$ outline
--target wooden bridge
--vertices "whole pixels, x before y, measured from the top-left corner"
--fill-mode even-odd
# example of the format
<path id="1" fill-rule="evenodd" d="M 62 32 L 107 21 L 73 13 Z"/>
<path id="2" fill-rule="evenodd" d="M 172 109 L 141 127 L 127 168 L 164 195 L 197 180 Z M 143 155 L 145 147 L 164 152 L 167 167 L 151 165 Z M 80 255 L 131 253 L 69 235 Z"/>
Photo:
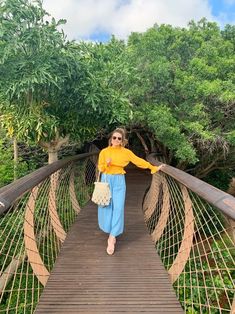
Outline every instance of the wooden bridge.
<path id="1" fill-rule="evenodd" d="M 184 313 L 177 299 L 169 278 L 157 254 L 150 236 L 144 223 L 142 208 L 142 203 L 144 192 L 148 186 L 150 176 L 133 172 L 127 176 L 127 183 L 126 222 L 126 232 L 118 238 L 117 249 L 114 255 L 110 257 L 106 254 L 107 236 L 100 231 L 97 226 L 97 206 L 90 203 L 84 208 L 72 227 L 66 239 L 57 262 L 45 288 L 35 313 L 93 313 L 116 313 L 120 312 L 129 313 L 151 312 L 156 313 Z"/>
<path id="2" fill-rule="evenodd" d="M 233 223 L 235 219 L 235 201 L 233 197 L 177 169 L 167 166 L 162 173 L 158 173 L 152 176 L 147 172 L 134 169 L 129 170 L 127 176 L 127 194 L 125 212 L 125 232 L 117 240 L 116 251 L 112 257 L 106 254 L 107 236 L 97 228 L 97 207 L 89 201 L 95 175 L 96 154 L 85 154 L 48 165 L 0 190 L 0 250 L 0 313 L 141 313 L 234 313 L 234 294 L 235 290 L 234 277 L 235 272 L 234 253 Z"/>

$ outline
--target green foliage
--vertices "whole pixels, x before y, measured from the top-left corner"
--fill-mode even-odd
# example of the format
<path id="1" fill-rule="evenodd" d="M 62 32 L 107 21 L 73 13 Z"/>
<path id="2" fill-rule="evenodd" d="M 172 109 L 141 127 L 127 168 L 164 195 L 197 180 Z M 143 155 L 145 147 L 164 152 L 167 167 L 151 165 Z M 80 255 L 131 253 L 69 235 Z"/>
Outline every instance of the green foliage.
<path id="1" fill-rule="evenodd" d="M 235 171 L 229 170 L 217 170 L 212 172 L 208 175 L 208 176 L 204 178 L 205 181 L 214 186 L 226 192 L 228 191 L 229 185 L 232 178 L 235 177 Z"/>
<path id="2" fill-rule="evenodd" d="M 6 149 L 3 145 L 3 143 L 0 139 L 0 171 L 1 175 L 0 182 L 0 187 L 1 187 L 9 183 L 13 180 L 14 176 L 14 163 L 12 159 L 13 156 L 12 149 Z"/>
<path id="3" fill-rule="evenodd" d="M 15 314 L 17 308 L 17 313 L 31 313 L 32 301 L 34 306 L 38 303 L 39 291 L 42 291 L 42 285 L 37 280 L 33 279 L 33 273 L 32 269 L 28 267 L 28 263 L 25 259 L 22 265 L 19 266 L 17 275 L 11 279 L 6 287 L 7 292 L 3 293 L 0 306 L 0 310 L 5 311 L 8 307 L 12 309 L 8 312 L 10 313 Z M 27 199 L 26 195 L 19 200 L 17 210 L 8 213 L 4 216 L 0 218 L 0 228 L 3 232 L 0 239 L 0 246 L 2 250 L 2 253 L 0 257 L 0 269 L 5 269 L 11 262 L 13 256 L 19 258 L 24 253 L 24 245 L 22 245 L 24 240 L 22 231 L 24 222 L 24 210 L 25 202 Z M 23 292 L 22 287 L 28 289 Z M 25 307 L 25 303 L 30 305 Z M 13 291 L 11 294 L 11 287 Z"/>
<path id="4" fill-rule="evenodd" d="M 18 163 L 15 165 L 13 158 L 13 145 L 6 141 L 0 140 L 0 174 L 1 172 L 0 181 L 0 187 L 2 187 L 10 183 L 14 180 L 14 171 L 16 171 L 16 177 L 19 178 L 25 175 L 30 172 L 35 168 L 33 163 L 28 164 L 20 158 L 19 159 Z"/>
<path id="5" fill-rule="evenodd" d="M 212 23 L 203 19 L 197 23 L 191 21 L 188 28 L 174 28 L 169 25 L 156 25 L 144 33 L 134 33 L 129 37 L 128 48 L 130 62 L 136 67 L 136 75 L 130 83 L 134 86 L 130 89 L 132 102 L 134 106 L 134 126 L 138 125 L 154 138 L 158 149 L 166 158 L 167 162 L 181 161 L 186 165 L 195 164 L 194 173 L 204 176 L 205 174 L 203 169 L 212 170 L 210 166 L 214 159 L 218 160 L 212 167 L 235 167 L 234 150 L 234 136 L 235 114 L 234 109 L 235 91 L 234 87 L 235 81 L 234 27 L 228 25 L 222 32 L 216 23 Z M 222 156 L 224 156 L 222 166 L 220 161 Z"/>
<path id="6" fill-rule="evenodd" d="M 121 42 L 114 39 L 105 45 L 97 45 L 71 42 L 66 40 L 63 32 L 58 31 L 58 27 L 64 20 L 56 22 L 53 18 L 50 22 L 47 14 L 43 8 L 41 1 L 16 0 L 8 0 L 1 3 L 0 22 L 2 29 L 1 35 L 0 58 L 1 63 L 0 72 L 0 107 L 2 114 L 2 125 L 7 129 L 9 136 L 17 135 L 17 138 L 24 141 L 37 143 L 46 142 L 51 144 L 60 137 L 70 136 L 72 140 L 83 142 L 94 138 L 98 131 L 110 124 L 123 123 L 129 118 L 130 112 L 129 101 L 121 91 L 125 76 L 128 75 L 127 64 L 122 57 L 125 52 L 125 45 Z"/>
<path id="7" fill-rule="evenodd" d="M 178 121 L 176 119 L 172 114 L 169 108 L 165 105 L 152 106 L 150 105 L 146 105 L 141 107 L 136 113 L 136 119 L 143 124 L 147 123 L 148 127 L 155 136 L 159 141 L 164 142 L 164 145 L 171 148 L 175 152 L 175 156 L 181 159 L 188 160 L 191 162 L 197 162 L 196 153 L 191 143 L 187 141 L 187 137 L 181 132 Z"/>
<path id="8" fill-rule="evenodd" d="M 82 43 L 70 42 L 58 28 L 65 20 L 55 21 L 44 9 L 40 0 L 2 0 L 0 6 L 0 121 L 10 137 L 16 136 L 26 142 L 39 144 L 43 142 L 52 143 L 57 139 L 69 135 L 72 140 L 82 143 L 93 139 L 100 132 L 120 125 L 138 126 L 153 140 L 158 149 L 166 158 L 168 162 L 176 163 L 184 162 L 186 166 L 195 165 L 192 172 L 202 176 L 217 168 L 231 169 L 235 168 L 235 115 L 234 111 L 235 89 L 235 27 L 229 24 L 221 31 L 216 23 L 211 23 L 203 19 L 199 23 L 190 22 L 188 28 L 175 28 L 169 25 L 156 25 L 142 34 L 132 33 L 127 44 L 114 38 L 105 44 Z M 0 141 L 0 187 L 13 180 L 14 165 L 12 148 L 7 141 Z M 193 290 L 180 288 L 179 294 L 185 302 L 188 313 L 200 313 L 200 308 L 193 304 L 205 299 L 205 289 L 200 290 L 200 297 L 197 289 Z M 66 231 L 75 217 L 71 211 L 71 205 L 67 194 L 63 199 L 69 207 L 63 212 L 62 202 L 58 205 L 59 215 Z M 92 188 L 90 184 L 85 191 L 77 190 L 85 178 L 76 178 L 75 186 L 79 204 L 83 206 Z M 2 226 L 12 233 L 12 238 L 21 236 L 19 228 L 12 226 L 17 213 L 10 213 Z M 216 272 L 212 280 L 217 289 L 232 286 L 228 276 L 225 272 L 222 280 Z M 212 175 L 213 184 L 225 189 L 227 174 L 223 171 L 219 178 Z M 202 264 L 188 262 L 186 270 L 208 270 L 208 266 L 204 260 Z M 20 159 L 17 167 L 18 177 L 26 174 L 29 166 Z M 179 283 L 196 284 L 196 279 L 180 276 Z M 228 252 L 222 250 L 223 257 L 227 264 L 231 262 Z M 17 303 L 18 291 L 12 295 L 13 305 Z M 23 224 L 23 212 L 19 215 L 18 226 Z M 45 263 L 49 269 L 54 265 L 45 257 Z M 213 291 L 209 291 L 212 302 L 216 297 Z M 52 240 L 47 238 L 48 247 L 53 247 Z M 20 299 L 19 311 L 25 312 Z M 18 288 L 20 284 L 17 278 L 14 289 Z M 213 249 L 216 257 L 218 243 Z M 10 254 L 17 249 L 13 244 Z M 9 295 L 6 295 L 4 301 L 6 306 Z M 58 188 L 59 192 L 63 192 L 64 186 Z M 22 278 L 23 287 L 27 283 Z M 41 225 L 42 221 L 38 218 L 37 222 Z M 56 256 L 53 248 L 51 255 Z M 206 219 L 210 220 L 210 211 Z M 44 250 L 40 243 L 39 250 Z M 32 282 L 28 280 L 29 289 Z M 28 299 L 35 298 L 29 294 Z"/>
<path id="9" fill-rule="evenodd" d="M 227 250 L 223 241 L 215 241 L 212 247 L 212 252 L 205 257 L 200 258 L 196 255 L 194 259 L 190 259 L 186 265 L 185 272 L 181 274 L 178 280 L 175 284 L 175 288 L 186 313 L 192 313 L 196 314 L 203 313 L 208 313 L 208 306 L 211 306 L 210 313 L 217 314 L 222 310 L 223 313 L 229 311 L 229 305 L 228 298 L 230 299 L 230 303 L 232 303 L 233 297 L 232 288 L 233 290 L 233 283 L 231 278 L 234 278 L 234 270 L 228 271 L 225 267 L 233 269 L 233 259 L 235 255 L 234 249 L 230 250 Z M 231 247 L 231 243 L 227 243 L 228 247 Z M 225 288 L 227 292 L 225 293 Z"/>
<path id="10" fill-rule="evenodd" d="M 234 88 L 235 78 L 234 27 L 227 25 L 222 32 L 216 23 L 212 23 L 203 19 L 197 23 L 190 22 L 188 28 L 175 28 L 169 25 L 156 25 L 142 34 L 132 33 L 127 44 L 114 38 L 105 44 L 79 43 L 67 41 L 63 33 L 57 27 L 66 21 L 49 20 L 49 14 L 43 9 L 41 1 L 16 0 L 1 1 L 0 12 L 1 35 L 0 40 L 0 96 L 1 122 L 10 137 L 16 135 L 18 139 L 29 142 L 54 144 L 59 138 L 69 135 L 71 139 L 81 143 L 94 139 L 99 133 L 118 125 L 128 125 L 132 127 L 139 127 L 153 139 L 156 146 L 169 163 L 184 165 L 184 169 L 190 166 L 192 173 L 202 177 L 217 167 L 235 167 L 234 127 L 235 123 L 234 104 L 235 95 Z M 224 160 L 221 166 L 221 154 Z"/>
<path id="11" fill-rule="evenodd" d="M 125 47 L 122 42 L 114 39 L 107 44 L 96 45 L 82 42 L 79 46 L 75 44 L 75 49 L 80 66 L 83 68 L 83 75 L 80 79 L 75 79 L 70 92 L 70 97 L 74 100 L 74 105 L 70 107 L 68 115 L 76 119 L 76 123 L 72 124 L 70 118 L 66 119 L 67 126 L 70 130 L 71 134 L 78 134 L 82 140 L 93 139 L 101 129 L 105 128 L 110 125 L 120 124 L 125 124 L 131 113 L 129 101 L 122 92 L 122 85 L 124 85 L 127 68 L 127 63 L 122 59 L 125 52 Z"/>
<path id="12" fill-rule="evenodd" d="M 3 270 L 9 265 L 13 257 L 21 256 L 23 263 L 19 266 L 17 271 L 13 277 L 9 282 L 1 297 L 0 311 L 6 311 L 10 308 L 9 313 L 32 313 L 37 303 L 43 288 L 43 287 L 36 277 L 26 256 L 23 258 L 25 252 L 24 241 L 24 225 L 26 204 L 30 193 L 28 193 L 19 199 L 16 205 L 8 212 L 3 216 L 0 217 L 0 229 L 3 231 L 0 238 L 1 255 L 0 256 L 0 269 Z M 38 250 L 45 266 L 51 273 L 60 247 L 59 241 L 52 227 L 50 216 L 48 212 L 49 199 L 48 198 L 50 179 L 42 184 L 38 194 L 34 210 L 34 230 L 36 238 Z M 63 228 L 67 232 L 77 216 L 71 201 L 69 187 L 69 180 L 71 172 L 71 165 L 60 170 L 59 175 L 59 183 L 57 189 L 56 199 L 57 203 L 57 211 Z M 93 184 L 85 181 L 86 169 L 86 161 L 80 161 L 75 166 L 75 188 L 76 198 L 80 206 L 83 207 L 89 199 Z"/>

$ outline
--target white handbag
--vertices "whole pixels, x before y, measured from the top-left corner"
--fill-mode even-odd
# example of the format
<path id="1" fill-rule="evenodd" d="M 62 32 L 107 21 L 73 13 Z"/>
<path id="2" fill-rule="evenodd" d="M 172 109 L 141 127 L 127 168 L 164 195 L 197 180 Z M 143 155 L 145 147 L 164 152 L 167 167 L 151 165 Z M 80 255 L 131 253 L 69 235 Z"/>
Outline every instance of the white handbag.
<path id="1" fill-rule="evenodd" d="M 110 203 L 111 197 L 111 193 L 109 185 L 109 183 L 105 181 L 106 182 L 100 182 L 100 172 L 99 172 L 97 181 L 93 183 L 95 184 L 95 185 L 91 200 L 96 204 L 100 206 L 108 206 Z"/>

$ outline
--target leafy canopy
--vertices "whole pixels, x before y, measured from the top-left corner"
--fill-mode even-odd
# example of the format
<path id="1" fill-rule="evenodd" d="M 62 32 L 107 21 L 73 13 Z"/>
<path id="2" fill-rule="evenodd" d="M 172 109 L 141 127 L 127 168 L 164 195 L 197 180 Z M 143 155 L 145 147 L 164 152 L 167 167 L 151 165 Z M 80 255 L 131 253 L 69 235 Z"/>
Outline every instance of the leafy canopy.
<path id="1" fill-rule="evenodd" d="M 139 79 L 128 83 L 133 86 L 130 90 L 134 109 L 135 120 L 134 125 L 140 127 L 153 137 L 159 149 L 165 156 L 168 162 L 184 162 L 185 166 L 189 164 L 200 165 L 196 162 L 204 160 L 202 167 L 212 168 L 211 164 L 214 159 L 218 166 L 226 166 L 225 155 L 228 161 L 227 166 L 235 166 L 234 152 L 235 100 L 235 90 L 234 86 L 235 80 L 234 28 L 227 26 L 224 31 L 220 30 L 216 23 L 211 23 L 203 19 L 199 23 L 191 22 L 188 28 L 175 28 L 169 25 L 156 25 L 144 33 L 134 33 L 129 37 L 128 44 L 129 58 L 136 68 L 136 75 Z M 205 153 L 207 158 L 203 159 Z"/>
<path id="2" fill-rule="evenodd" d="M 82 141 L 90 139 L 100 130 L 108 124 L 117 123 L 125 123 L 130 114 L 130 106 L 128 100 L 117 87 L 123 83 L 123 79 L 126 74 L 126 66 L 121 57 L 125 50 L 124 44 L 114 39 L 106 45 L 97 45 L 71 42 L 66 40 L 65 36 L 57 27 L 66 22 L 62 20 L 57 22 L 43 9 L 41 1 L 16 0 L 8 0 L 1 3 L 0 20 L 1 29 L 0 62 L 1 60 L 0 75 L 1 86 L 0 91 L 1 111 L 3 112 L 2 123 L 8 130 L 9 135 L 14 135 L 27 141 L 40 142 L 52 142 L 59 137 L 71 136 L 70 138 Z"/>

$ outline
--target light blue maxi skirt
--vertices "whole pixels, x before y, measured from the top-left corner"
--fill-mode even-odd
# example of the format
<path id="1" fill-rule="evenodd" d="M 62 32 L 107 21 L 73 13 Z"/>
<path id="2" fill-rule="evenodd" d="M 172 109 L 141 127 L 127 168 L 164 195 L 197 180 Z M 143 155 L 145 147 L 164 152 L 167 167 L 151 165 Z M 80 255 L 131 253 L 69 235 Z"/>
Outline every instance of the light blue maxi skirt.
<path id="1" fill-rule="evenodd" d="M 123 233 L 124 229 L 124 210 L 126 190 L 125 175 L 121 174 L 102 174 L 101 181 L 103 182 L 105 181 L 109 183 L 112 197 L 109 205 L 104 207 L 98 206 L 98 223 L 101 230 L 114 236 L 115 237 Z"/>

